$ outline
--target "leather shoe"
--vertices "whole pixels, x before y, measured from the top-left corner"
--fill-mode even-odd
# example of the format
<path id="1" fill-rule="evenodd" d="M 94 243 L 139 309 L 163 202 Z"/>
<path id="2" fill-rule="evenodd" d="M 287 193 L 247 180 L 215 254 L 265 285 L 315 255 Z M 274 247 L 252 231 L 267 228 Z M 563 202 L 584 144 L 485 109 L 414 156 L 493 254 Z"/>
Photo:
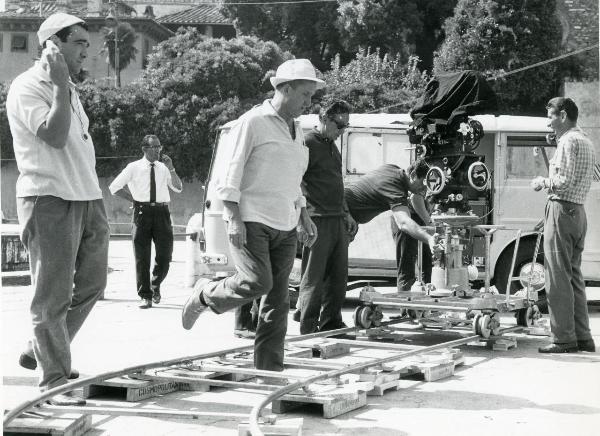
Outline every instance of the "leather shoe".
<path id="1" fill-rule="evenodd" d="M 191 294 L 184 305 L 182 311 L 182 325 L 184 329 L 189 330 L 193 327 L 199 316 L 209 307 L 202 303 L 201 296 L 203 289 L 212 280 L 202 278 L 197 281 Z"/>
<path id="2" fill-rule="evenodd" d="M 293 318 L 292 316 L 293 321 L 298 322 L 300 322 L 301 318 L 301 311 L 297 309 L 296 309 L 294 313 L 293 314 Z"/>
<path id="3" fill-rule="evenodd" d="M 575 353 L 579 351 L 577 345 L 569 344 L 560 344 L 555 343 L 542 347 L 537 350 L 541 353 Z"/>
<path id="4" fill-rule="evenodd" d="M 24 368 L 34 370 L 37 368 L 37 360 L 33 357 L 29 355 L 25 352 L 22 352 L 19 358 L 19 365 Z M 72 369 L 67 379 L 75 379 L 79 378 L 80 374 L 77 369 Z"/>
<path id="5" fill-rule="evenodd" d="M 152 300 L 155 304 L 159 304 L 161 300 L 161 295 L 159 291 L 155 291 L 153 294 Z"/>
<path id="6" fill-rule="evenodd" d="M 144 302 L 138 307 L 141 309 L 147 309 L 152 308 L 152 300 L 150 299 L 143 299 Z"/>
<path id="7" fill-rule="evenodd" d="M 48 404 L 56 406 L 82 406 L 86 404 L 86 400 L 82 398 L 76 396 L 69 392 L 57 395 L 46 401 Z"/>
<path id="8" fill-rule="evenodd" d="M 239 338 L 248 339 L 254 339 L 256 335 L 256 333 L 255 332 L 248 329 L 235 329 L 234 331 L 234 335 Z"/>
<path id="9" fill-rule="evenodd" d="M 589 339 L 587 340 L 581 340 L 577 341 L 577 347 L 579 351 L 591 352 L 595 352 L 595 344 L 593 339 Z"/>

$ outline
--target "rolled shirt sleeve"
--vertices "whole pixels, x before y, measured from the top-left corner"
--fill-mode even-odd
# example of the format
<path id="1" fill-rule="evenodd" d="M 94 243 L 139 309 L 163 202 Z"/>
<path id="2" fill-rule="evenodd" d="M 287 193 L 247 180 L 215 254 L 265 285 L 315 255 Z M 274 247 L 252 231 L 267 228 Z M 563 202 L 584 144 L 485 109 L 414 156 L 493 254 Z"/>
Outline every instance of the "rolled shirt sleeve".
<path id="1" fill-rule="evenodd" d="M 229 201 L 239 203 L 241 195 L 241 184 L 244 173 L 245 165 L 253 146 L 252 119 L 242 119 L 235 124 L 227 135 L 226 139 L 229 143 L 230 151 L 229 156 L 224 156 L 224 158 L 229 158 L 226 168 L 225 174 L 217 180 L 216 192 L 219 198 L 224 201 Z"/>
<path id="2" fill-rule="evenodd" d="M 173 184 L 171 172 L 165 166 L 167 173 L 168 171 L 167 180 L 167 186 L 173 191 L 177 193 L 181 193 L 182 192 L 182 188 L 180 189 L 176 188 Z"/>
<path id="3" fill-rule="evenodd" d="M 553 159 L 553 163 L 550 169 L 549 179 L 550 181 L 550 186 L 554 191 L 559 192 L 565 190 L 574 179 L 575 162 L 577 151 L 577 142 L 572 140 L 567 140 L 557 149 L 556 154 Z"/>

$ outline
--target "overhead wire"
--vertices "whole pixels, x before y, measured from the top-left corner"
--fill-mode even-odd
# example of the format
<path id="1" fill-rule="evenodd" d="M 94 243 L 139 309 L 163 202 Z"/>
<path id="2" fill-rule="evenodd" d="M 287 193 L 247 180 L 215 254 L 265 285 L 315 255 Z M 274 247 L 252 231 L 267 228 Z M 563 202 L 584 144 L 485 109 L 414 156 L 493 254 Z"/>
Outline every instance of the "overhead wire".
<path id="1" fill-rule="evenodd" d="M 513 75 L 524 71 L 542 66 L 568 57 L 572 56 L 600 47 L 600 43 L 596 43 L 596 44 L 572 51 L 561 55 L 538 62 L 530 65 L 506 72 L 486 79 L 488 81 L 493 81 Z M 406 104 L 407 103 L 403 102 L 382 107 L 371 110 L 365 113 L 373 113 L 399 106 Z"/>
<path id="2" fill-rule="evenodd" d="M 290 0 L 286 1 L 282 0 L 283 1 L 266 1 L 236 2 L 231 2 L 223 3 L 223 6 L 236 5 L 284 5 L 289 4 L 318 3 L 330 3 L 339 1 L 337 0 Z M 193 5 L 209 5 L 213 6 L 216 4 L 213 2 L 192 2 Z M 188 1 L 184 3 L 189 4 Z"/>

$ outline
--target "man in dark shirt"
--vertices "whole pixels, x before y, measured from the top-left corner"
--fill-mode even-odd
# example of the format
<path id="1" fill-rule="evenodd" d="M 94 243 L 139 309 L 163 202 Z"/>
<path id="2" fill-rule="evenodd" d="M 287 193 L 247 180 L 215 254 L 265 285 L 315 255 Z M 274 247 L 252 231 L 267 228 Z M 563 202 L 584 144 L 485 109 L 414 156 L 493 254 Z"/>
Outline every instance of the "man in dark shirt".
<path id="1" fill-rule="evenodd" d="M 335 141 L 348 125 L 350 106 L 345 101 L 335 101 L 320 111 L 319 124 L 315 129 L 306 135 L 305 142 L 309 150 L 309 163 L 302 182 L 302 190 L 307 202 L 307 210 L 316 226 L 319 237 L 312 247 L 304 246 L 302 256 L 302 274 L 298 305 L 300 312 L 300 333 L 305 334 L 345 327 L 340 314 L 346 291 L 348 267 L 348 232 L 355 232 L 356 223 L 347 212 L 344 203 L 344 189 L 342 171 L 342 158 Z M 301 239 L 303 234 L 299 232 Z"/>
<path id="2" fill-rule="evenodd" d="M 362 224 L 369 222 L 378 215 L 388 210 L 392 210 L 392 219 L 399 232 L 428 244 L 432 253 L 436 244 L 435 237 L 424 230 L 411 218 L 410 199 L 410 193 L 422 196 L 426 189 L 423 183 L 429 167 L 423 159 L 417 159 L 406 171 L 393 164 L 386 164 L 366 174 L 345 189 L 345 199 L 351 215 L 357 223 Z M 397 259 L 399 267 L 403 264 L 402 259 Z M 398 244 L 400 238 L 396 238 Z M 414 271 L 414 260 L 412 266 Z"/>

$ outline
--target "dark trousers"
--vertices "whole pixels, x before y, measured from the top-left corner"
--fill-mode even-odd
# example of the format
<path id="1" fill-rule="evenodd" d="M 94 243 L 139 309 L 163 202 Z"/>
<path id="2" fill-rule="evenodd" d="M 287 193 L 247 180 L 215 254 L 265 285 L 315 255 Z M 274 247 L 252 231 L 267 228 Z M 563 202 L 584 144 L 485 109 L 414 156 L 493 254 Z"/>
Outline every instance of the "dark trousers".
<path id="1" fill-rule="evenodd" d="M 552 338 L 554 343 L 567 344 L 575 344 L 577 340 L 588 340 L 592 338 L 590 330 L 584 279 L 581 270 L 582 255 L 587 229 L 587 221 L 583 205 L 560 201 L 548 201 L 545 211 L 544 240 L 545 286 L 549 309 Z"/>
<path id="2" fill-rule="evenodd" d="M 392 215 L 391 220 L 392 232 L 396 246 L 397 280 L 398 291 L 410 291 L 416 279 L 415 268 L 418 256 L 418 241 L 398 228 Z M 424 283 L 431 283 L 432 257 L 430 249 L 427 244 L 422 244 L 422 279 Z M 421 226 L 423 222 L 417 214 L 412 214 L 411 218 Z"/>
<path id="3" fill-rule="evenodd" d="M 258 323 L 258 314 L 260 303 L 260 298 L 245 304 L 235 309 L 235 330 L 246 330 L 255 331 Z"/>
<path id="4" fill-rule="evenodd" d="M 202 296 L 207 305 L 216 313 L 221 313 L 243 305 L 261 297 L 258 322 L 255 339 L 254 362 L 256 369 L 283 371 L 284 346 L 289 308 L 289 276 L 292 269 L 296 251 L 296 230 L 283 231 L 255 222 L 245 222 L 247 242 L 241 249 L 230 245 L 230 250 L 237 272 L 232 276 L 217 282 L 212 282 L 202 288 Z"/>
<path id="5" fill-rule="evenodd" d="M 343 217 L 314 217 L 313 221 L 317 227 L 318 237 L 312 248 L 304 247 L 302 255 L 302 275 L 299 294 L 299 305 L 301 309 L 300 324 L 300 334 L 307 334 L 321 330 L 322 331 L 342 328 L 341 308 L 345 299 L 348 271 L 348 236 Z"/>
<path id="6" fill-rule="evenodd" d="M 102 198 L 91 201 L 69 201 L 53 196 L 17 197 L 17 211 L 22 230 L 21 239 L 29 254 L 33 294 L 30 310 L 33 323 L 33 351 L 41 370 L 39 384 L 43 391 L 65 384 L 71 371 L 71 357 L 70 344 L 105 288 L 107 279 L 109 237 L 110 231 Z"/>
<path id="7" fill-rule="evenodd" d="M 137 293 L 142 299 L 151 299 L 154 292 L 160 293 L 160 285 L 168 273 L 173 251 L 173 234 L 169 209 L 167 206 L 156 206 L 144 205 L 135 203 L 134 208 L 132 236 L 136 266 Z M 151 248 L 152 241 L 155 246 L 155 264 L 150 278 Z"/>

